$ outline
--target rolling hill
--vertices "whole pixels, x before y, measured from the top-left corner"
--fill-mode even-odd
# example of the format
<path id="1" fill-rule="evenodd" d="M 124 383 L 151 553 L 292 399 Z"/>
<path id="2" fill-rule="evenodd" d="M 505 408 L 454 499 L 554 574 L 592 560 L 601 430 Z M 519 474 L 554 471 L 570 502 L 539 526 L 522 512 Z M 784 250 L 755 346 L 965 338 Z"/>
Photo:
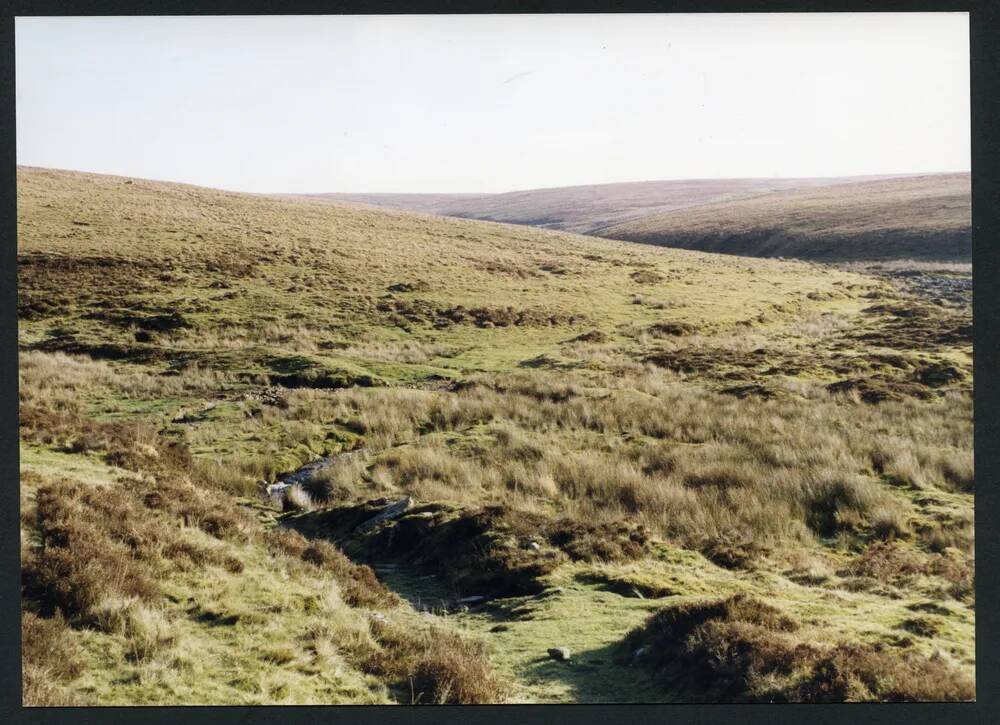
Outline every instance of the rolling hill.
<path id="1" fill-rule="evenodd" d="M 601 234 L 601 229 L 644 217 L 708 203 L 741 198 L 781 190 L 828 185 L 840 181 L 827 179 L 710 179 L 706 180 L 656 181 L 550 188 L 481 195 L 439 194 L 306 194 L 311 199 L 357 203 L 458 217 L 527 225 L 586 234 Z"/>
<path id="2" fill-rule="evenodd" d="M 968 261 L 971 257 L 970 174 L 935 174 L 931 175 L 787 179 L 731 179 L 643 182 L 543 189 L 484 195 L 414 194 L 313 194 L 306 198 L 534 226 L 664 246 L 750 256 L 779 256 L 824 260 L 923 259 Z"/>
<path id="3" fill-rule="evenodd" d="M 17 169 L 19 365 L 24 698 L 34 705 L 967 700 L 975 696 L 971 305 L 959 292 L 928 295 L 905 285 L 933 277 L 893 278 L 808 262 L 718 255 L 519 226 L 74 172 Z"/>
<path id="4" fill-rule="evenodd" d="M 971 260 L 971 191 L 969 174 L 946 174 L 857 182 L 817 188 L 781 191 L 746 199 L 716 202 L 674 212 L 651 215 L 600 230 L 602 236 L 673 247 L 752 256 L 781 256 L 825 260 L 894 259 Z"/>

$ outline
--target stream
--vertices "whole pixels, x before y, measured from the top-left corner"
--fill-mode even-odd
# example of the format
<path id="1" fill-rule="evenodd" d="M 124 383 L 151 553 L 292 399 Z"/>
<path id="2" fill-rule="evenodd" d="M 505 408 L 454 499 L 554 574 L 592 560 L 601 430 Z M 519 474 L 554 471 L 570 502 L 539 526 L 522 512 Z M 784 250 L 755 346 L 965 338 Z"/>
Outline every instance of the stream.
<path id="1" fill-rule="evenodd" d="M 515 687 L 511 702 L 572 703 L 666 702 L 674 699 L 649 670 L 621 661 L 620 642 L 626 633 L 663 605 L 662 600 L 634 598 L 603 590 L 586 577 L 586 565 L 570 563 L 550 575 L 545 590 L 538 594 L 487 599 L 472 592 L 457 593 L 438 575 L 424 573 L 398 561 L 354 559 L 371 567 L 382 582 L 408 602 L 415 612 L 489 643 L 494 668 L 509 677 Z M 319 458 L 281 477 L 267 491 L 280 508 L 288 487 L 306 484 L 344 455 L 361 454 L 360 450 Z M 414 504 L 408 496 L 397 500 L 384 498 L 385 504 L 354 528 L 359 533 L 404 514 Z M 548 653 L 551 648 L 566 648 L 572 653 L 569 661 L 557 661 Z"/>

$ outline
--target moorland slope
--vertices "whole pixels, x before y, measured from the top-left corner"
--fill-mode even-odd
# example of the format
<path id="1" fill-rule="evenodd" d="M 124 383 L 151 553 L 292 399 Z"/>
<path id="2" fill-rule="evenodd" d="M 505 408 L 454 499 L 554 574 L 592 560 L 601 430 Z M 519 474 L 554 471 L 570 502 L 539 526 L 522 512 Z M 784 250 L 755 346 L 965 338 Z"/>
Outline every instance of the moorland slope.
<path id="1" fill-rule="evenodd" d="M 705 254 L 510 225 L 243 194 L 117 177 L 20 167 L 18 174 L 18 280 L 25 699 L 29 704 L 439 702 L 542 702 L 968 699 L 975 695 L 971 309 L 963 279 L 953 275 L 879 276 L 804 262 Z M 319 461 L 316 475 L 287 478 L 302 465 Z M 566 647 L 568 662 L 546 651 Z"/>
<path id="2" fill-rule="evenodd" d="M 967 261 L 971 259 L 971 190 L 969 174 L 943 174 L 848 183 L 818 188 L 781 191 L 745 199 L 716 202 L 664 214 L 656 214 L 601 229 L 602 236 L 664 246 L 750 256 L 791 257 L 829 261 L 910 259 Z"/>
<path id="3" fill-rule="evenodd" d="M 540 227 L 670 247 L 758 257 L 785 257 L 831 261 L 908 259 L 962 261 L 971 259 L 971 194 L 969 173 L 876 177 L 777 179 L 727 179 L 641 182 L 531 190 L 497 194 L 316 194 L 300 197 L 320 201 L 348 203 Z"/>
<path id="4" fill-rule="evenodd" d="M 457 217 L 526 225 L 585 234 L 603 235 L 602 229 L 649 216 L 709 203 L 743 198 L 783 190 L 818 187 L 839 183 L 846 180 L 816 178 L 786 179 L 722 179 L 653 181 L 547 188 L 495 194 L 312 194 L 305 197 L 320 201 L 346 202 Z"/>

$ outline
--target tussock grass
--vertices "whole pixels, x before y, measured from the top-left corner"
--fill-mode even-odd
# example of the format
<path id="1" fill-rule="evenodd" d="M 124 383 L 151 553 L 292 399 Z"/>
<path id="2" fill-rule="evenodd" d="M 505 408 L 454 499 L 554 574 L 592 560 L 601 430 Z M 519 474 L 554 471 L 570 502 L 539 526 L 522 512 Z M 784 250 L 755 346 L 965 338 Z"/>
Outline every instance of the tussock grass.
<path id="1" fill-rule="evenodd" d="M 182 676 L 189 640 L 206 636 L 191 629 L 192 618 L 204 627 L 266 626 L 266 619 L 231 594 L 179 612 L 174 604 L 181 602 L 171 591 L 188 576 L 207 577 L 210 582 L 234 578 L 243 594 L 259 572 L 247 569 L 244 558 L 266 555 L 277 570 L 268 576 L 306 578 L 312 589 L 327 592 L 326 599 L 307 598 L 304 611 L 310 619 L 340 622 L 336 631 L 361 631 L 346 659 L 358 678 L 374 655 L 395 659 L 391 647 L 405 647 L 408 660 L 390 673 L 383 686 L 395 687 L 400 672 L 423 681 L 432 701 L 465 702 L 477 697 L 471 680 L 464 680 L 436 634 L 407 639 L 406 633 L 382 646 L 358 627 L 359 608 L 378 608 L 398 613 L 403 606 L 400 599 L 379 582 L 370 568 L 353 563 L 327 541 L 308 541 L 291 531 L 261 531 L 246 511 L 192 483 L 188 457 L 171 452 L 170 444 L 134 447 L 137 437 L 119 424 L 99 424 L 66 415 L 63 426 L 81 425 L 93 433 L 105 455 L 145 473 L 144 477 L 120 480 L 113 489 L 76 482 L 48 482 L 37 476 L 31 509 L 24 513 L 31 539 L 23 565 L 25 657 L 30 659 L 24 686 L 25 701 L 31 704 L 72 704 L 79 698 L 65 685 L 96 674 L 66 652 L 79 649 L 80 638 L 107 637 L 124 664 L 136 668 L 139 685 L 157 691 L 166 676 Z M 485 672 L 494 696 L 502 691 L 481 649 L 461 641 L 459 662 L 478 678 Z M 289 644 L 266 648 L 260 666 L 278 668 L 289 666 L 300 658 L 299 650 Z"/>
<path id="2" fill-rule="evenodd" d="M 23 611 L 21 617 L 22 673 L 22 704 L 27 707 L 82 704 L 82 698 L 64 689 L 64 685 L 78 678 L 83 670 L 79 654 L 72 639 L 68 637 L 66 623 L 59 615 L 54 618 L 42 618 L 29 611 Z"/>
<path id="3" fill-rule="evenodd" d="M 746 592 L 798 616 L 801 631 L 720 614 L 701 634 L 706 651 L 720 651 L 725 678 L 774 667 L 744 698 L 776 691 L 790 699 L 927 697 L 965 692 L 948 671 L 926 664 L 944 689 L 900 685 L 939 647 L 962 673 L 973 668 L 974 552 L 970 314 L 955 298 L 938 305 L 867 271 L 667 250 L 536 230 L 217 192 L 176 185 L 23 169 L 19 171 L 19 378 L 25 609 L 80 653 L 80 676 L 35 677 L 26 692 L 39 702 L 159 703 L 472 702 L 610 694 L 585 673 L 549 672 L 534 659 L 566 640 L 623 692 L 644 676 L 600 653 L 655 607 L 638 596 L 723 596 Z M 355 558 L 383 555 L 433 573 L 443 599 L 463 593 L 501 595 L 509 629 L 495 632 L 476 611 L 429 619 L 416 613 Z M 262 486 L 323 455 L 336 458 L 317 478 L 294 488 L 285 513 L 261 498 Z M 402 495 L 417 500 L 411 513 L 359 540 L 353 527 Z M 898 627 L 921 601 L 945 608 L 925 637 Z M 785 672 L 784 657 L 807 632 L 817 651 Z M 692 699 L 654 678 L 642 686 L 652 699 Z M 515 647 L 491 649 L 455 622 Z M 297 526 L 309 537 L 265 532 L 277 522 Z"/>
<path id="4" fill-rule="evenodd" d="M 409 688 L 410 704 L 482 704 L 503 702 L 509 687 L 488 665 L 482 644 L 466 639 L 455 633 L 432 629 L 406 630 L 392 623 L 375 620 L 372 624 L 372 634 L 377 647 L 365 662 L 365 667 L 386 677 L 398 679 L 400 688 Z"/>

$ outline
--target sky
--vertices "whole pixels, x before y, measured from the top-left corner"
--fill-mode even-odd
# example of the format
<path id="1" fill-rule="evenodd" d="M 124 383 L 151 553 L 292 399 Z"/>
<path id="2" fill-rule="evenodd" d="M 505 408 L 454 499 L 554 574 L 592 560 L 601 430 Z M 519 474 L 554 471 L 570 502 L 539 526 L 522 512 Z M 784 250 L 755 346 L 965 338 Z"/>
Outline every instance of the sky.
<path id="1" fill-rule="evenodd" d="M 619 15 L 21 18 L 16 19 L 17 158 L 24 165 L 108 173 L 252 192 L 493 192 L 557 186 L 661 179 L 829 176 L 969 170 L 970 158 L 968 14 L 962 13 L 843 14 Z"/>

